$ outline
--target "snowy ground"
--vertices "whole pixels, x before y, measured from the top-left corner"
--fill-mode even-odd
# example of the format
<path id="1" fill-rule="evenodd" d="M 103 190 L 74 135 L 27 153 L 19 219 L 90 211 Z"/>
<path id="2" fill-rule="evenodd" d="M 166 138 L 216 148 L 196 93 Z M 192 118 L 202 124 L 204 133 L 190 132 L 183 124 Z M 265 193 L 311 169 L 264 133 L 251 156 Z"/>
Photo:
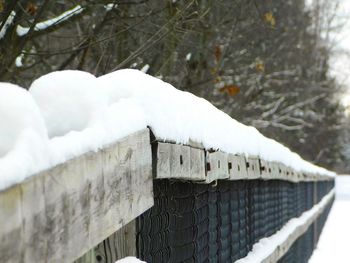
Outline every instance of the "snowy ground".
<path id="1" fill-rule="evenodd" d="M 140 260 L 134 257 L 128 257 L 121 259 L 115 262 L 116 263 L 147 263 L 145 262 Z"/>
<path id="2" fill-rule="evenodd" d="M 349 247 L 350 227 L 350 176 L 340 176 L 336 178 L 336 199 L 320 238 L 317 248 L 308 263 L 326 263 L 330 262 L 339 263 L 346 263 L 350 262 L 350 251 Z"/>

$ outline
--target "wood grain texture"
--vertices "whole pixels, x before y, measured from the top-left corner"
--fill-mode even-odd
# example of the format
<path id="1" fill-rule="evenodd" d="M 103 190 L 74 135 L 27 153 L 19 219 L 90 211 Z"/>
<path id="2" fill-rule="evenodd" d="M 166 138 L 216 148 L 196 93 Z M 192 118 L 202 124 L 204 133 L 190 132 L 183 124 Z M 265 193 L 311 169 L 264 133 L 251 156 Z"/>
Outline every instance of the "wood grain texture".
<path id="1" fill-rule="evenodd" d="M 225 153 L 220 151 L 212 152 L 207 151 L 206 154 L 206 163 L 207 161 L 206 168 L 207 168 L 206 183 L 210 183 L 216 180 L 228 179 L 229 178 L 228 159 L 228 154 Z"/>
<path id="2" fill-rule="evenodd" d="M 80 258 L 73 262 L 75 263 L 113 263 L 122 258 L 129 256 L 137 257 L 136 248 L 136 222 L 137 221 L 133 220 L 118 230 L 109 237 L 101 242 L 95 247 L 89 251 Z"/>
<path id="3" fill-rule="evenodd" d="M 282 175 L 280 171 L 279 163 L 274 162 L 270 162 L 269 166 L 270 166 L 271 169 L 272 179 L 278 179 L 282 178 Z"/>
<path id="4" fill-rule="evenodd" d="M 258 157 L 256 156 L 249 156 L 246 160 L 247 167 L 248 179 L 257 179 L 261 178 L 260 169 L 260 162 Z"/>
<path id="5" fill-rule="evenodd" d="M 175 144 L 165 143 L 158 142 L 156 148 L 157 154 L 154 156 L 156 164 L 156 179 L 173 178 L 188 180 L 199 181 L 205 180 L 205 154 L 203 150 L 195 148 L 188 146 Z"/>
<path id="6" fill-rule="evenodd" d="M 120 233 L 113 234 L 153 205 L 153 186 L 152 165 L 154 165 L 155 178 L 169 178 L 207 183 L 217 180 L 239 180 L 246 179 L 285 180 L 293 182 L 306 181 L 334 180 L 334 178 L 312 174 L 301 173 L 279 163 L 265 161 L 255 157 L 248 157 L 220 152 L 205 152 L 200 145 L 192 146 L 158 142 L 152 157 L 149 129 L 129 136 L 96 152 L 90 152 L 51 169 L 31 177 L 22 183 L 0 192 L 0 262 L 71 262 L 86 253 L 82 262 L 93 262 L 99 256 L 113 259 L 123 254 L 133 254 L 134 252 L 120 252 L 135 247 L 131 237 L 122 239 Z M 101 250 L 97 245 L 107 238 L 106 245 L 115 247 L 117 252 L 111 252 L 108 256 L 106 246 Z"/>
<path id="7" fill-rule="evenodd" d="M 99 255 L 103 255 L 104 260 L 98 262 L 109 263 L 113 263 L 122 258 L 129 256 L 137 256 L 136 249 L 136 230 L 135 219 L 113 234 L 102 243 L 98 247 L 97 251 L 99 252 Z"/>
<path id="8" fill-rule="evenodd" d="M 292 182 L 311 181 L 316 181 L 335 180 L 331 177 L 317 174 L 303 173 L 299 172 L 281 163 L 268 161 L 262 159 L 258 156 L 250 156 L 246 157 L 242 154 L 231 154 L 219 151 L 206 151 L 202 149 L 202 145 L 197 145 L 193 142 L 190 143 L 198 147 L 186 145 L 177 144 L 173 142 L 168 142 L 162 141 L 158 138 L 153 141 L 153 167 L 155 179 L 176 179 L 194 181 L 202 183 L 210 183 L 217 180 L 223 180 L 227 179 L 232 180 L 258 179 L 269 180 L 283 180 Z"/>
<path id="9" fill-rule="evenodd" d="M 229 176 L 230 174 L 229 180 L 235 180 L 248 179 L 248 174 L 246 164 L 246 158 L 242 155 L 237 155 L 229 154 L 228 157 L 228 162 L 231 169 L 229 169 Z"/>
<path id="10" fill-rule="evenodd" d="M 105 147 L 97 152 L 90 152 L 28 179 L 21 184 L 0 192 L 0 240 L 0 262 L 71 262 L 78 258 L 149 208 L 153 205 L 152 161 L 149 130 L 144 130 L 129 136 L 112 145 Z"/>
<path id="11" fill-rule="evenodd" d="M 21 190 L 19 186 L 15 186 L 11 188 L 4 192 L 0 192 L 0 247 L 0 262 L 22 262 L 23 250 L 23 246 L 24 246 L 22 237 L 23 229 L 22 220 L 21 199 L 20 201 L 21 194 Z"/>
<path id="12" fill-rule="evenodd" d="M 261 177 L 263 180 L 267 180 L 274 179 L 273 177 L 271 163 L 264 160 L 260 159 L 260 165 Z"/>
<path id="13" fill-rule="evenodd" d="M 47 248 L 50 240 L 48 237 L 49 226 L 46 224 L 49 222 L 46 217 L 45 199 L 44 192 L 45 194 L 44 178 L 43 176 L 33 177 L 33 178 L 20 186 L 22 193 L 20 201 L 22 206 L 23 230 L 22 236 L 24 244 L 24 249 L 23 262 L 41 262 L 42 260 L 47 258 Z"/>

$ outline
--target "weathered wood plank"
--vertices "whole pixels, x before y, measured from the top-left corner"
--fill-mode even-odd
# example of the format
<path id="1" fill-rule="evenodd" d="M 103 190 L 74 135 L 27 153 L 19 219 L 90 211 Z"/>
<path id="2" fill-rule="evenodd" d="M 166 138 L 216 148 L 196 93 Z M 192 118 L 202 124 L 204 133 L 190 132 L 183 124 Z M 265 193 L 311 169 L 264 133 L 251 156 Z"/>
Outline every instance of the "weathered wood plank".
<path id="1" fill-rule="evenodd" d="M 112 258 L 109 262 L 113 263 L 117 260 L 121 259 L 128 256 L 137 256 L 136 247 L 136 220 L 133 220 L 122 228 L 118 230 L 115 234 L 112 235 L 114 240 L 114 242 L 113 242 L 116 254 L 116 259 Z"/>
<path id="2" fill-rule="evenodd" d="M 272 169 L 270 164 L 271 163 L 264 160 L 260 159 L 260 163 L 261 177 L 264 180 L 266 180 L 275 179 L 273 178 Z"/>
<path id="3" fill-rule="evenodd" d="M 24 262 L 39 262 L 43 259 L 47 259 L 47 248 L 49 240 L 47 235 L 48 230 L 45 212 L 44 181 L 44 176 L 33 177 L 33 178 L 20 186 L 22 193 L 20 203 L 21 201 L 24 222 L 23 223 L 23 234 L 22 236 L 24 244 Z"/>
<path id="4" fill-rule="evenodd" d="M 113 263 L 122 258 L 129 256 L 137 256 L 136 249 L 136 222 L 137 221 L 133 220 L 121 228 L 109 237 L 103 241 L 80 258 L 73 262 L 75 263 Z"/>
<path id="5" fill-rule="evenodd" d="M 76 263 L 100 263 L 100 260 L 101 262 L 103 258 L 101 254 L 100 256 L 97 251 L 94 251 L 98 248 L 96 247 L 90 250 L 81 257 L 73 262 Z"/>
<path id="6" fill-rule="evenodd" d="M 269 165 L 271 169 L 272 179 L 279 179 L 281 175 L 280 168 L 279 169 L 279 164 L 275 162 L 270 162 L 270 165 Z"/>
<path id="7" fill-rule="evenodd" d="M 246 162 L 248 175 L 248 179 L 257 179 L 261 178 L 260 169 L 260 162 L 258 157 L 256 156 L 248 156 L 250 157 L 246 158 Z"/>
<path id="8" fill-rule="evenodd" d="M 286 165 L 282 164 L 279 164 L 279 166 L 281 170 L 281 177 L 286 179 L 288 180 L 289 178 L 288 177 L 289 173 Z"/>
<path id="9" fill-rule="evenodd" d="M 171 176 L 175 176 L 176 175 L 171 175 L 170 165 L 171 159 L 171 150 L 172 144 L 166 143 L 156 143 L 154 147 L 156 152 L 153 156 L 154 162 L 155 162 L 155 166 L 154 167 L 156 171 L 156 175 L 155 178 L 158 179 L 171 178 Z"/>
<path id="10" fill-rule="evenodd" d="M 200 181 L 205 180 L 206 173 L 205 168 L 205 151 L 201 149 L 193 148 L 191 146 L 190 151 L 190 171 L 191 177 L 192 179 L 194 174 L 195 175 L 193 180 Z"/>
<path id="11" fill-rule="evenodd" d="M 142 213 L 153 205 L 152 168 L 152 160 L 149 130 L 145 130 L 129 136 L 112 145 L 108 146 L 97 152 L 89 153 L 83 155 L 35 176 L 31 177 L 19 185 L 0 192 L 0 239 L 0 262 L 71 262 L 76 259 Z"/>
<path id="12" fill-rule="evenodd" d="M 230 175 L 229 176 L 228 158 L 228 154 L 225 153 L 220 151 L 212 152 L 207 151 L 206 154 L 206 163 L 207 161 L 206 167 L 207 165 L 206 183 L 210 183 L 215 180 L 217 180 L 228 179 Z"/>
<path id="13" fill-rule="evenodd" d="M 203 150 L 182 145 L 166 143 L 162 143 L 158 142 L 156 149 L 157 152 L 154 158 L 156 158 L 156 175 L 156 179 L 173 178 L 188 180 L 199 181 L 205 180 L 205 155 Z"/>
<path id="14" fill-rule="evenodd" d="M 113 263 L 118 260 L 125 257 L 130 256 L 136 256 L 136 230 L 135 219 L 120 229 L 99 245 L 98 250 L 100 252 L 99 255 L 104 255 L 104 261 L 101 262 L 109 263 Z"/>
<path id="15" fill-rule="evenodd" d="M 187 178 L 191 178 L 190 167 L 190 147 L 175 144 L 171 146 L 170 151 L 170 174 L 175 175 L 179 176 L 178 177 L 186 179 Z"/>
<path id="16" fill-rule="evenodd" d="M 0 262 L 22 262 L 23 248 L 23 242 L 22 235 L 23 231 L 22 226 L 22 217 L 21 204 L 20 200 L 21 192 L 20 187 L 15 186 L 4 192 L 0 192 Z"/>
<path id="17" fill-rule="evenodd" d="M 237 180 L 246 179 L 248 178 L 248 174 L 246 164 L 246 160 L 244 156 L 242 155 L 236 155 L 230 154 L 228 155 L 228 159 L 229 167 L 232 169 L 229 169 L 229 176 L 230 174 L 229 180 Z"/>
<path id="18" fill-rule="evenodd" d="M 275 180 L 284 180 L 293 182 L 308 181 L 333 180 L 333 178 L 314 174 L 309 174 L 301 173 L 281 163 L 266 161 L 256 156 L 245 157 L 244 155 L 236 155 L 218 151 L 205 151 L 200 148 L 195 148 L 191 146 L 165 142 L 160 142 L 156 140 L 153 143 L 154 179 L 175 179 L 197 181 L 204 183 L 210 183 L 213 181 L 226 179 L 233 180 L 252 179 Z M 204 156 L 206 160 L 203 160 Z"/>

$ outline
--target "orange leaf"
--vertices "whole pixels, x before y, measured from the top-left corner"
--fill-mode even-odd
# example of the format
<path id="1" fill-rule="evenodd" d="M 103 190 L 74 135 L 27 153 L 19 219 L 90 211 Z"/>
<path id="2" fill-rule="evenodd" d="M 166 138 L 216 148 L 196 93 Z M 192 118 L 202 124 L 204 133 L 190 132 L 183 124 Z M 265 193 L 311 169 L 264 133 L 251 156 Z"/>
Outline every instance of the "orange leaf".
<path id="1" fill-rule="evenodd" d="M 267 23 L 269 23 L 273 28 L 276 24 L 276 20 L 272 13 L 273 12 L 268 12 L 264 14 L 264 18 Z"/>
<path id="2" fill-rule="evenodd" d="M 26 12 L 31 15 L 34 16 L 36 15 L 38 7 L 34 3 L 30 2 L 29 2 L 26 7 Z"/>
<path id="3" fill-rule="evenodd" d="M 216 84 L 219 83 L 221 80 L 220 76 L 218 76 L 212 81 Z"/>
<path id="4" fill-rule="evenodd" d="M 227 85 L 219 89 L 219 92 L 224 93 L 226 93 L 231 96 L 235 96 L 238 92 L 239 94 L 240 88 L 238 86 L 232 85 Z"/>
<path id="5" fill-rule="evenodd" d="M 220 60 L 222 55 L 222 51 L 220 46 L 216 45 L 218 46 L 215 46 L 215 55 L 214 53 L 215 57 L 215 59 L 216 65 Z"/>
<path id="6" fill-rule="evenodd" d="M 256 66 L 256 70 L 259 72 L 264 72 L 265 70 L 265 64 L 262 62 L 260 61 L 255 63 L 257 64 L 254 66 Z"/>

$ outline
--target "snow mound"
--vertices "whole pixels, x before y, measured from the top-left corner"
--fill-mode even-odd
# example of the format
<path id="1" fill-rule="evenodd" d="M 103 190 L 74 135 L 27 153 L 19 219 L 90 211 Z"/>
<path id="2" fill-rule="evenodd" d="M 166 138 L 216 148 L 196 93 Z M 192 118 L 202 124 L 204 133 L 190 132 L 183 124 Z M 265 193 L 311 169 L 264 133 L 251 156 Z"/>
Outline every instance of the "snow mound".
<path id="1" fill-rule="evenodd" d="M 5 83 L 0 83 L 0 121 L 1 125 L 0 134 L 0 173 L 1 177 L 0 184 L 0 189 L 22 180 L 27 176 L 41 168 L 46 168 L 50 163 L 48 151 L 48 137 L 44 121 L 37 106 L 29 93 L 25 90 L 13 84 Z"/>
<path id="2" fill-rule="evenodd" d="M 27 91 L 13 84 L 7 83 L 0 83 L 0 121 L 1 125 L 0 134 L 0 157 L 2 157 L 8 153 L 12 149 L 13 149 L 23 133 L 30 131 L 43 138 L 47 137 L 45 125 L 41 116 L 38 108 L 31 96 Z"/>
<path id="3" fill-rule="evenodd" d="M 41 77 L 33 82 L 29 90 L 39 107 L 44 117 L 48 132 L 50 138 L 57 136 L 62 136 L 72 131 L 80 131 L 86 129 L 91 121 L 96 118 L 106 102 L 104 98 L 97 88 L 95 76 L 89 73 L 80 71 L 66 70 L 68 71 L 59 71 L 50 73 Z"/>
<path id="4" fill-rule="evenodd" d="M 117 103 L 113 104 L 103 111 L 100 117 L 91 123 L 90 127 L 80 132 L 72 131 L 64 136 L 52 138 L 50 141 L 50 148 L 54 159 L 55 165 L 66 161 L 89 151 L 96 151 L 105 145 L 114 143 L 116 141 L 121 138 L 146 128 L 147 124 L 143 111 L 135 101 L 131 100 L 122 100 Z"/>
<path id="5" fill-rule="evenodd" d="M 108 104 L 118 103 L 121 99 L 131 99 L 137 102 L 143 110 L 145 114 L 147 124 L 151 127 L 156 136 L 165 140 L 170 140 L 180 143 L 188 143 L 190 139 L 203 143 L 205 148 L 219 150 L 229 153 L 238 154 L 244 154 L 248 156 L 258 156 L 268 161 L 272 161 L 281 162 L 299 171 L 322 174 L 335 175 L 322 168 L 316 166 L 303 160 L 300 156 L 292 152 L 286 147 L 272 139 L 267 138 L 261 134 L 258 130 L 253 127 L 246 126 L 238 122 L 223 112 L 219 110 L 209 102 L 190 93 L 178 90 L 168 83 L 133 69 L 126 69 L 113 72 L 97 78 L 97 82 L 100 89 L 108 98 Z"/>
<path id="6" fill-rule="evenodd" d="M 137 70 L 124 69 L 97 78 L 86 72 L 69 70 L 50 73 L 41 77 L 33 82 L 29 92 L 11 84 L 0 84 L 0 120 L 3 127 L 0 131 L 0 189 L 7 187 L 28 176 L 49 168 L 90 151 L 95 151 L 130 134 L 149 127 L 159 139 L 186 144 L 191 140 L 201 143 L 207 149 L 221 150 L 228 153 L 259 157 L 267 161 L 280 162 L 299 171 L 334 176 L 333 173 L 305 161 L 298 155 L 274 140 L 264 137 L 257 129 L 239 123 L 204 99 L 197 97 L 190 93 L 178 90 L 168 83 Z"/>
<path id="7" fill-rule="evenodd" d="M 126 257 L 124 258 L 119 260 L 114 263 L 147 263 L 145 262 L 140 260 L 135 257 Z"/>

